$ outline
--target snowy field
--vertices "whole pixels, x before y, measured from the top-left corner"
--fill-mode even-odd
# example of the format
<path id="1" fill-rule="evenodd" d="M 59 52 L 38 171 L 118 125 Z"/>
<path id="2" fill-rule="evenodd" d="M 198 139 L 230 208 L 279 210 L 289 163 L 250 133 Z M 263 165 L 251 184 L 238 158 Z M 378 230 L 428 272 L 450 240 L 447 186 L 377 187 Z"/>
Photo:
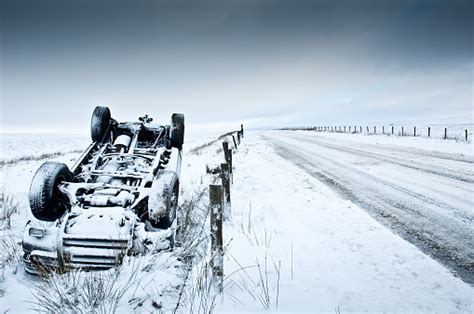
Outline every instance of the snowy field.
<path id="1" fill-rule="evenodd" d="M 19 257 L 22 249 L 18 246 L 26 220 L 31 219 L 27 198 L 32 175 L 43 161 L 41 155 L 61 152 L 54 159 L 71 165 L 88 142 L 87 137 L 54 136 L 34 138 L 17 137 L 23 145 L 15 145 L 16 140 L 1 136 L 2 159 L 7 161 L 34 154 L 37 158 L 4 164 L 1 169 L 0 185 L 4 191 L 3 209 L 15 208 L 11 218 L 2 220 L 2 257 L 0 265 L 0 311 L 12 313 L 45 310 L 38 298 L 56 300 L 66 312 L 78 308 L 88 311 L 94 308 L 78 290 L 93 286 L 105 294 L 97 307 L 107 312 L 206 312 L 279 311 L 283 312 L 320 311 L 472 312 L 474 296 L 472 283 L 473 247 L 472 241 L 474 157 L 473 144 L 433 139 L 329 133 L 268 131 L 246 133 L 241 146 L 235 152 L 231 212 L 224 226 L 226 253 L 224 263 L 224 296 L 217 296 L 206 275 L 208 258 L 207 186 L 216 179 L 206 173 L 206 165 L 215 166 L 223 161 L 221 142 L 212 135 L 189 134 L 183 160 L 180 205 L 182 212 L 192 212 L 183 246 L 172 252 L 151 252 L 143 256 L 127 258 L 119 270 L 96 273 L 76 273 L 54 277 L 47 282 L 25 274 Z"/>

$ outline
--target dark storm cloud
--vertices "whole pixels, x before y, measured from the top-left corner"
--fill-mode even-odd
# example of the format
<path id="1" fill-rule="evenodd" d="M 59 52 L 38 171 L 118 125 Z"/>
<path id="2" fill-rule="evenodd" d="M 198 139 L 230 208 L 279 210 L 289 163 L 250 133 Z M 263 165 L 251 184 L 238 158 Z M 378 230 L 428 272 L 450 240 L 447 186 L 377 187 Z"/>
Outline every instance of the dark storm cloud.
<path id="1" fill-rule="evenodd" d="M 222 120 L 260 117 L 275 121 L 275 116 L 302 117 L 334 121 L 344 115 L 349 120 L 360 117 L 362 111 L 367 119 L 389 112 L 391 116 L 422 115 L 428 101 L 435 113 L 444 114 L 441 102 L 450 101 L 455 110 L 468 115 L 472 106 L 473 6 L 471 1 L 188 1 L 20 1 L 1 2 L 2 128 L 13 129 L 20 124 L 20 115 L 31 127 L 47 127 L 69 114 L 81 121 L 87 120 L 92 106 L 98 103 L 107 103 L 125 117 L 151 111 L 167 116 L 171 111 L 183 111 L 196 123 Z"/>

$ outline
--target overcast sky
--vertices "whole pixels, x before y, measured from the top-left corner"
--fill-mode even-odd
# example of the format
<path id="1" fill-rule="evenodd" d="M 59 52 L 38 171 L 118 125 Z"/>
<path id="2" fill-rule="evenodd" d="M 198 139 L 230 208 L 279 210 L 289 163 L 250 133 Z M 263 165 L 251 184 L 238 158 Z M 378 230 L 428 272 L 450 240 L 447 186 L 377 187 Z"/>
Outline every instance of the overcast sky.
<path id="1" fill-rule="evenodd" d="M 223 126 L 243 120 L 249 127 L 306 124 L 331 124 L 412 119 L 431 120 L 443 117 L 462 122 L 473 122 L 473 1 L 355 1 L 127 1 L 18 1 L 0 1 L 1 29 L 1 131 L 41 130 L 80 131 L 88 127 L 92 110 L 96 104 L 109 105 L 114 116 L 121 120 L 133 119 L 146 112 L 167 123 L 172 112 L 184 112 L 189 124 Z"/>

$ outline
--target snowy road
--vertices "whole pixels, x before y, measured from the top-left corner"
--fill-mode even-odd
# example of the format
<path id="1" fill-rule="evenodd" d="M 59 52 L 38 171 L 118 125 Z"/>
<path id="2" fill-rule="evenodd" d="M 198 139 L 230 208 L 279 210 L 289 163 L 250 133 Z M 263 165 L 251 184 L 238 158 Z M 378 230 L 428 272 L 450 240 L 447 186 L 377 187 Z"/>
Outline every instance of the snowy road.
<path id="1" fill-rule="evenodd" d="M 472 197 L 474 190 L 474 159 L 472 155 L 446 153 L 430 150 L 391 145 L 351 141 L 351 136 L 335 138 L 312 132 L 269 132 L 262 136 L 264 140 L 270 142 L 278 155 L 295 164 L 309 174 L 330 186 L 343 196 L 365 209 L 378 220 L 451 269 L 466 282 L 474 283 L 474 252 L 473 237 L 474 201 Z"/>

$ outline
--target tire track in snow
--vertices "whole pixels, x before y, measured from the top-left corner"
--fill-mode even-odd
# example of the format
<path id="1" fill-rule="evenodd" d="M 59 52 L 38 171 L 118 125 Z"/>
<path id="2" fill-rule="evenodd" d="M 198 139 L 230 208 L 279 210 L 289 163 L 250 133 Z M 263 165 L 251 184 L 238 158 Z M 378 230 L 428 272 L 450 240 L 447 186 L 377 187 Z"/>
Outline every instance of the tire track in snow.
<path id="1" fill-rule="evenodd" d="M 337 161 L 330 153 L 335 151 L 340 154 L 353 156 L 354 151 L 327 145 L 310 141 L 314 149 L 308 149 L 304 144 L 296 143 L 292 137 L 265 137 L 274 147 L 277 154 L 294 163 L 307 172 L 329 185 L 345 197 L 365 208 L 379 220 L 393 229 L 404 238 L 420 247 L 425 252 L 450 268 L 461 278 L 468 283 L 474 283 L 474 249 L 472 245 L 472 223 L 473 217 L 469 210 L 463 211 L 445 202 L 440 202 L 425 195 L 409 190 L 382 177 L 377 177 L 357 169 L 342 158 Z M 449 176 L 443 176 L 447 182 L 454 179 Z M 361 154 L 363 158 L 371 158 L 366 154 Z M 460 180 L 462 184 L 467 184 L 464 180 Z M 414 171 L 420 170 L 408 167 Z M 403 164 L 396 167 L 404 167 Z M 473 205 L 471 200 L 471 209 Z"/>
<path id="2" fill-rule="evenodd" d="M 325 142 L 312 138 L 299 138 L 296 140 L 312 144 L 316 144 L 327 148 L 358 155 L 364 157 L 386 162 L 429 173 L 465 182 L 470 183 L 474 183 L 473 174 L 471 169 L 472 165 L 467 166 L 464 172 L 469 175 L 464 175 L 460 173 L 456 175 L 452 174 L 453 170 L 451 169 L 442 168 L 438 165 L 433 169 L 432 165 L 427 165 L 413 160 L 413 159 L 405 161 L 400 158 L 395 158 L 393 154 L 395 152 L 390 152 L 391 156 L 389 157 L 381 153 L 377 153 L 372 150 L 368 152 L 357 148 L 350 148 Z"/>
<path id="3" fill-rule="evenodd" d="M 372 144 L 360 142 L 356 142 L 340 139 L 329 138 L 325 138 L 318 136 L 318 140 L 330 140 L 332 143 L 337 142 L 344 145 L 348 146 L 352 146 L 357 145 L 358 148 L 363 148 L 366 150 L 372 151 L 377 150 L 390 153 L 391 154 L 398 154 L 403 153 L 404 156 L 409 155 L 414 155 L 411 157 L 415 158 L 420 156 L 451 161 L 455 161 L 470 164 L 474 164 L 474 157 L 458 153 L 454 153 L 434 151 L 430 151 L 418 148 L 393 145 L 389 144 Z M 300 138 L 307 139 L 306 135 L 298 134 L 294 134 L 293 138 Z"/>

